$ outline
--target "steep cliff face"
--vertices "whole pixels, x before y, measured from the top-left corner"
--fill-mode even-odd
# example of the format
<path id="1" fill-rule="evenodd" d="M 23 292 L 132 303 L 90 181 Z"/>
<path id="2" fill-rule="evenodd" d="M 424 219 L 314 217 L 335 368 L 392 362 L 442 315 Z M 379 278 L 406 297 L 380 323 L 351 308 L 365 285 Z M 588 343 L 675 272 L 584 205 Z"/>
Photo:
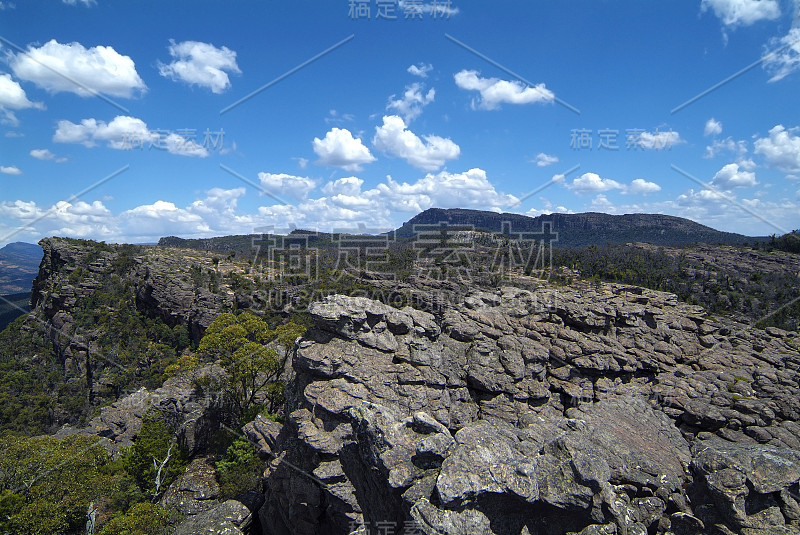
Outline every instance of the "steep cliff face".
<path id="1" fill-rule="evenodd" d="M 48 237 L 40 242 L 44 254 L 38 275 L 34 281 L 31 302 L 32 311 L 42 311 L 56 329 L 74 324 L 73 311 L 80 300 L 91 296 L 99 289 L 103 289 L 115 275 L 135 299 L 135 307 L 145 315 L 161 317 L 169 326 L 186 325 L 197 340 L 217 314 L 231 308 L 234 300 L 232 291 L 222 283 L 215 293 L 187 277 L 193 266 L 208 272 L 214 267 L 210 256 L 189 251 L 179 251 L 163 248 L 136 248 L 129 246 L 116 246 Z"/>
<path id="2" fill-rule="evenodd" d="M 138 263 L 128 278 L 134 286 L 137 306 L 146 313 L 160 317 L 170 326 L 179 325 L 186 325 L 193 340 L 198 341 L 207 327 L 219 313 L 230 311 L 235 301 L 234 292 L 227 286 L 223 284 L 214 293 L 206 286 L 199 286 L 184 277 L 190 263 L 202 259 L 208 274 L 211 269 L 209 259 L 202 255 L 198 257 L 169 250 L 159 249 L 149 255 L 146 262 Z"/>
<path id="3" fill-rule="evenodd" d="M 288 387 L 288 420 L 282 431 L 248 429 L 266 453 L 274 456 L 267 470 L 266 501 L 259 515 L 268 534 L 343 533 L 499 533 L 507 534 L 616 533 L 800 533 L 800 424 L 800 344 L 795 335 L 775 329 L 760 331 L 730 320 L 708 317 L 701 308 L 679 303 L 674 295 L 632 287 L 605 284 L 578 288 L 508 287 L 493 291 L 477 291 L 442 308 L 437 316 L 409 308 L 398 309 L 364 298 L 333 296 L 310 306 L 316 326 L 300 344 L 293 365 L 297 379 Z"/>
<path id="4" fill-rule="evenodd" d="M 52 345 L 61 378 L 54 383 L 53 397 L 59 400 L 51 409 L 51 423 L 55 428 L 64 423 L 75 423 L 92 412 L 92 407 L 114 400 L 143 386 L 154 389 L 162 384 L 165 366 L 173 362 L 193 341 L 197 342 L 217 314 L 229 310 L 234 306 L 235 296 L 221 274 L 234 267 L 213 261 L 212 256 L 192 251 L 117 245 L 70 239 L 48 238 L 40 242 L 44 254 L 31 296 L 31 312 L 25 328 L 42 334 Z"/>

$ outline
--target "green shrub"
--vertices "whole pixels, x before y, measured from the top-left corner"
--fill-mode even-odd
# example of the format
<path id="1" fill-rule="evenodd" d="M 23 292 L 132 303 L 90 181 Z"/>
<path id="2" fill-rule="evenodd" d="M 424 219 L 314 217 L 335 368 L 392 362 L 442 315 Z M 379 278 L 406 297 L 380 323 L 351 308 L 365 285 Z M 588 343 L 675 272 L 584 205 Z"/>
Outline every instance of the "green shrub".
<path id="1" fill-rule="evenodd" d="M 135 438 L 134 445 L 125 452 L 123 458 L 123 465 L 127 473 L 134 479 L 141 490 L 155 499 L 159 497 L 172 481 L 182 474 L 187 464 L 186 455 L 175 441 L 174 435 L 163 420 L 157 419 L 145 418 L 140 429 Z M 160 464 L 168 458 L 159 475 L 153 462 Z M 157 482 L 157 475 L 161 478 Z"/>
<path id="2" fill-rule="evenodd" d="M 0 533 L 12 533 L 22 535 L 52 535 L 82 532 L 89 504 L 104 499 L 112 494 L 123 474 L 103 468 L 110 462 L 110 456 L 100 445 L 97 437 L 71 436 L 61 440 L 46 436 L 33 438 L 7 437 L 0 439 L 0 523 Z"/>
<path id="3" fill-rule="evenodd" d="M 236 438 L 227 449 L 221 460 L 215 463 L 220 484 L 221 499 L 232 498 L 238 495 L 258 488 L 264 469 L 264 464 L 259 458 L 253 446 L 245 438 Z"/>
<path id="4" fill-rule="evenodd" d="M 145 502 L 135 504 L 124 514 L 116 516 L 104 524 L 97 535 L 156 535 L 167 532 L 167 528 L 170 524 L 171 516 L 168 511 L 159 505 Z"/>

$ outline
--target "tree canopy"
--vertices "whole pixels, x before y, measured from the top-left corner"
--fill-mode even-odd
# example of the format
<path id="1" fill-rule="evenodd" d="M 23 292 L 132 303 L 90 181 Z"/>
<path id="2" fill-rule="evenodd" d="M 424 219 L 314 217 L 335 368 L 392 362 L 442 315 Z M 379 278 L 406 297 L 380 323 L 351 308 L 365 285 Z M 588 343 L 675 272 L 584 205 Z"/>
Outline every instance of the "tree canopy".
<path id="1" fill-rule="evenodd" d="M 263 397 L 269 411 L 273 412 L 283 401 L 283 383 L 281 379 L 287 359 L 293 350 L 295 340 L 305 332 L 305 327 L 290 321 L 273 329 L 265 320 L 249 312 L 239 314 L 227 313 L 219 315 L 208 328 L 198 348 L 198 353 L 218 357 L 228 374 L 226 390 L 240 417 Z M 273 342 L 284 348 L 280 356 Z"/>

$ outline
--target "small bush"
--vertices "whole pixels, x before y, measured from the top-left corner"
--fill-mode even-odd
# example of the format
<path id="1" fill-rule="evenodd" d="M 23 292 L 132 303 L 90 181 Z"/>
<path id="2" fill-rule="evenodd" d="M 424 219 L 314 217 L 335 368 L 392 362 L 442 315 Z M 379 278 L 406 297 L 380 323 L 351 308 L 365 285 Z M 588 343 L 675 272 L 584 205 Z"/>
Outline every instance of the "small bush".
<path id="1" fill-rule="evenodd" d="M 243 438 L 237 438 L 227 449 L 221 460 L 215 463 L 220 484 L 221 499 L 232 498 L 241 494 L 258 488 L 263 474 L 264 464 L 259 458 L 252 444 Z"/>
<path id="2" fill-rule="evenodd" d="M 124 514 L 115 517 L 104 524 L 97 535 L 157 535 L 166 532 L 171 520 L 168 511 L 159 505 L 144 502 L 135 504 Z"/>

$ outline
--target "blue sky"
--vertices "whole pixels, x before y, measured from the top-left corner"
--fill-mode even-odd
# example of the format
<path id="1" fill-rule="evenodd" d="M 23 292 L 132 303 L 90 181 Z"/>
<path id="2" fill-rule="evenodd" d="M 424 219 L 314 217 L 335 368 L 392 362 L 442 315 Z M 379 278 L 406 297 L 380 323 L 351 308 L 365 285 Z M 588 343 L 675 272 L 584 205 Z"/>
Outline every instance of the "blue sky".
<path id="1" fill-rule="evenodd" d="M 0 0 L 0 245 L 60 234 L 110 241 L 151 242 L 166 234 L 193 237 L 292 229 L 386 231 L 430 207 L 462 207 L 536 215 L 553 212 L 664 213 L 686 217 L 719 229 L 753 235 L 777 234 L 800 227 L 800 23 L 797 0 L 601 1 L 352 1 L 348 0 L 220 1 Z"/>

